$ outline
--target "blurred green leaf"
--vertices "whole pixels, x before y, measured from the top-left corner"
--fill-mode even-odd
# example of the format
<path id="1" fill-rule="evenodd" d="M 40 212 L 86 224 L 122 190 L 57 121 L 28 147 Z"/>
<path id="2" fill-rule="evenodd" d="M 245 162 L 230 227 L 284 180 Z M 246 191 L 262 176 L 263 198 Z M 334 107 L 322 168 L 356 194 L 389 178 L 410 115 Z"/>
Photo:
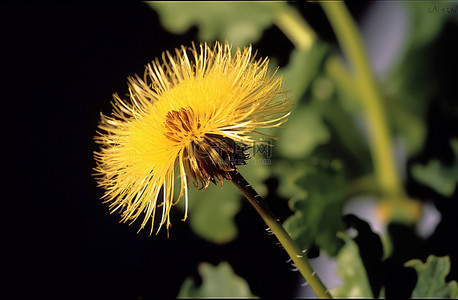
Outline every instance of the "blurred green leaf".
<path id="1" fill-rule="evenodd" d="M 279 195 L 285 198 L 290 199 L 290 201 L 294 201 L 297 199 L 305 199 L 308 194 L 303 187 L 297 184 L 297 180 L 306 175 L 306 169 L 309 167 L 304 163 L 296 163 L 292 161 L 286 160 L 282 160 L 278 159 L 275 163 L 273 170 L 276 177 L 280 179 L 279 183 L 278 191 L 277 191 Z"/>
<path id="2" fill-rule="evenodd" d="M 307 249 L 313 244 L 324 250 L 331 256 L 335 256 L 342 245 L 342 240 L 336 237 L 336 232 L 342 230 L 343 226 L 341 218 L 344 199 L 345 178 L 341 162 L 337 160 L 333 160 L 328 166 L 323 166 L 319 164 L 313 166 L 302 163 L 285 162 L 277 166 L 275 170 L 281 180 L 279 190 L 279 194 L 285 197 L 290 197 L 289 205 L 294 212 L 283 224 L 300 248 Z"/>
<path id="3" fill-rule="evenodd" d="M 197 2 L 189 1 L 174 2 L 146 2 L 149 6 L 158 12 L 162 25 L 169 31 L 173 33 L 179 34 L 183 33 L 192 26 L 196 25 L 199 29 L 198 35 L 200 40 L 205 41 L 209 41 L 218 40 L 222 41 L 227 40 L 235 46 L 243 46 L 255 42 L 260 39 L 264 30 L 271 26 L 277 14 L 287 6 L 287 2 L 233 2 L 201 1 Z"/>
<path id="4" fill-rule="evenodd" d="M 318 145 L 325 144 L 330 140 L 330 135 L 326 126 L 323 122 L 320 115 L 309 105 L 301 105 L 294 110 L 289 119 L 287 124 L 282 129 L 279 133 L 278 152 L 284 157 L 292 159 L 299 159 L 309 156 Z"/>
<path id="5" fill-rule="evenodd" d="M 183 284 L 178 295 L 178 298 L 206 298 L 229 297 L 234 298 L 238 297 L 245 298 L 258 298 L 252 294 L 248 285 L 245 280 L 234 273 L 228 262 L 222 262 L 216 266 L 206 263 L 201 263 L 198 268 L 199 273 L 202 279 L 202 283 L 200 286 L 196 286 L 194 280 L 190 278 L 186 279 Z"/>
<path id="6" fill-rule="evenodd" d="M 405 267 L 411 267 L 415 269 L 418 275 L 417 283 L 412 293 L 412 298 L 458 298 L 458 283 L 455 281 L 446 282 L 445 279 L 450 270 L 450 260 L 448 256 L 440 257 L 429 255 L 425 263 L 417 259 L 411 260 L 405 263 Z"/>
<path id="7" fill-rule="evenodd" d="M 425 118 L 430 99 L 434 89 L 434 85 L 428 77 L 428 63 L 430 59 L 424 49 L 413 48 L 408 51 L 409 56 L 402 59 L 383 84 L 382 90 L 386 99 L 387 115 L 389 120 L 395 132 L 404 140 L 408 155 L 413 155 L 422 149 L 426 135 L 426 122 Z"/>
<path id="8" fill-rule="evenodd" d="M 236 225 L 234 221 L 234 217 L 241 207 L 240 193 L 230 182 L 225 181 L 223 189 L 219 184 L 215 185 L 211 184 L 205 191 L 192 187 L 189 190 L 189 223 L 194 232 L 203 238 L 209 241 L 220 244 L 226 243 L 231 241 L 236 237 L 238 233 Z"/>
<path id="9" fill-rule="evenodd" d="M 372 298 L 374 297 L 372 293 L 366 271 L 359 254 L 359 250 L 357 245 L 352 238 L 341 232 L 337 232 L 338 237 L 345 241 L 345 245 L 342 247 L 337 256 L 337 274 L 342 280 L 342 285 L 339 286 L 331 290 L 332 297 L 340 298 L 338 297 L 347 298 L 357 298 L 361 297 L 366 298 Z"/>
<path id="10" fill-rule="evenodd" d="M 409 108 L 411 104 L 393 101 L 387 103 L 387 110 L 390 112 L 389 117 L 393 126 L 404 140 L 407 152 L 410 155 L 416 154 L 423 146 L 426 136 L 426 132 L 425 111 L 417 113 Z M 421 99 L 421 104 L 416 105 L 426 109 L 428 101 L 425 99 Z"/>
<path id="11" fill-rule="evenodd" d="M 432 41 L 438 34 L 445 22 L 449 19 L 454 16 L 454 13 L 449 10 L 449 13 L 444 13 L 441 9 L 449 9 L 455 7 L 456 3 L 452 1 L 448 2 L 427 1 L 415 2 L 407 2 L 401 2 L 409 9 L 410 25 L 409 41 L 412 46 L 419 47 L 423 46 L 432 42 Z"/>
<path id="12" fill-rule="evenodd" d="M 349 97 L 340 89 L 336 89 L 334 95 L 328 99 L 313 97 L 311 104 L 315 111 L 322 116 L 323 123 L 327 126 L 330 136 L 330 140 L 324 145 L 315 150 L 314 154 L 323 157 L 328 157 L 333 158 L 337 156 L 343 161 L 345 165 L 350 165 L 353 167 L 347 172 L 347 176 L 361 177 L 365 174 L 372 172 L 373 168 L 371 162 L 371 157 L 367 140 L 363 135 L 363 131 L 356 117 L 345 109 L 343 104 Z M 327 84 L 332 85 L 332 81 L 325 77 L 329 80 Z"/>
<path id="13" fill-rule="evenodd" d="M 250 149 L 252 157 L 245 162 L 248 164 L 244 165 L 238 166 L 239 171 L 243 176 L 258 193 L 263 197 L 267 195 L 268 190 L 265 184 L 265 180 L 273 173 L 270 167 L 272 163 L 270 156 L 269 151 L 274 151 L 270 145 L 265 147 L 261 145 L 257 147 L 257 145 Z M 261 153 L 269 154 L 266 156 Z M 237 192 L 241 195 L 241 192 Z"/>
<path id="14" fill-rule="evenodd" d="M 216 185 L 212 184 L 204 191 L 198 189 L 192 186 L 188 189 L 189 197 L 189 223 L 193 231 L 201 237 L 211 242 L 219 244 L 227 243 L 235 239 L 238 233 L 234 218 L 240 209 L 243 197 L 239 190 L 229 181 L 225 181 L 222 188 L 220 184 Z M 261 196 L 265 196 L 268 192 L 264 182 L 270 175 L 270 159 L 265 158 L 261 153 L 252 153 L 252 157 L 248 160 L 246 166 L 237 166 L 241 173 Z M 184 201 L 180 201 L 179 205 L 183 208 Z M 251 148 L 253 152 L 257 152 L 256 148 Z M 180 193 L 177 189 L 176 193 Z"/>
<path id="15" fill-rule="evenodd" d="M 362 113 L 364 108 L 363 109 L 362 101 L 358 99 L 358 90 L 354 88 L 355 82 L 353 78 L 344 64 L 341 58 L 336 55 L 332 55 L 326 58 L 324 65 L 324 74 L 333 84 L 334 88 L 336 91 L 336 97 L 340 107 L 346 112 L 353 115 Z"/>
<path id="16" fill-rule="evenodd" d="M 335 56 L 330 56 L 329 46 L 317 40 L 307 52 L 295 50 L 291 53 L 290 63 L 278 72 L 283 74 L 286 89 L 292 89 L 291 95 L 296 104 L 292 109 L 292 113 L 287 123 L 281 128 L 276 129 L 275 135 L 279 137 L 275 154 L 282 158 L 295 159 L 303 159 L 315 155 L 322 157 L 335 157 L 337 153 L 339 157 L 349 164 L 358 166 L 351 170 L 357 176 L 371 171 L 370 156 L 367 143 L 353 118 L 354 113 L 360 113 L 359 102 L 355 98 L 355 94 L 350 76 L 341 63 Z"/>
<path id="17" fill-rule="evenodd" d="M 414 178 L 419 182 L 433 189 L 439 193 L 445 196 L 450 196 L 454 193 L 458 180 L 458 139 L 454 139 L 456 140 L 452 140 L 451 145 L 455 155 L 455 162 L 451 167 L 447 167 L 442 164 L 439 160 L 435 159 L 429 161 L 426 165 L 422 165 L 418 164 L 412 166 L 411 171 Z"/>
<path id="18" fill-rule="evenodd" d="M 447 196 L 451 196 L 455 189 L 456 183 L 458 180 L 458 168 L 447 168 L 442 165 L 440 161 L 436 160 L 431 160 L 428 164 L 424 166 L 417 164 L 412 167 L 412 173 L 415 179 L 419 182 L 432 188 L 442 195 Z"/>
<path id="19" fill-rule="evenodd" d="M 408 32 L 405 39 L 404 48 L 382 86 L 382 90 L 385 96 L 389 120 L 395 131 L 404 140 L 408 156 L 420 152 L 426 137 L 426 122 L 425 118 L 431 96 L 434 92 L 436 87 L 434 78 L 430 78 L 430 69 L 431 53 L 428 48 L 439 34 L 443 26 L 450 15 L 435 12 L 435 9 L 450 7 L 452 3 L 440 2 L 419 2 L 411 3 L 405 2 L 409 18 Z"/>
<path id="20" fill-rule="evenodd" d="M 293 50 L 290 55 L 290 59 L 288 65 L 280 69 L 278 73 L 282 75 L 284 80 L 283 83 L 284 87 L 291 92 L 287 95 L 292 97 L 292 101 L 297 103 L 310 86 L 313 80 L 319 73 L 324 60 L 329 52 L 329 49 L 327 45 L 319 41 L 315 41 L 308 51 L 303 51 L 296 49 Z"/>

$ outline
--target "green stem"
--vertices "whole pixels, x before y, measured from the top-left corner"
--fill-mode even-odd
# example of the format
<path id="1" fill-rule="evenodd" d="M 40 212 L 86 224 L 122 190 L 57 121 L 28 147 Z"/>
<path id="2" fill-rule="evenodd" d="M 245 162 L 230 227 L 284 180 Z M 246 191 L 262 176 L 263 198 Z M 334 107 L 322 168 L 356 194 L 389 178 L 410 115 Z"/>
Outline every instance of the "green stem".
<path id="1" fill-rule="evenodd" d="M 308 50 L 312 45 L 316 38 L 315 32 L 311 29 L 307 23 L 302 17 L 297 10 L 289 6 L 285 5 L 284 9 L 279 11 L 274 21 L 277 26 L 290 40 L 294 45 L 298 49 L 302 51 Z"/>
<path id="2" fill-rule="evenodd" d="M 308 261 L 305 253 L 300 250 L 267 205 L 260 196 L 237 170 L 230 172 L 233 183 L 243 194 L 254 207 L 287 252 L 296 266 L 319 298 L 332 298 L 328 290 L 311 266 Z"/>
<path id="3" fill-rule="evenodd" d="M 356 87 L 359 91 L 367 116 L 367 120 L 371 134 L 369 135 L 370 145 L 375 167 L 376 176 L 380 186 L 387 196 L 395 196 L 404 195 L 401 181 L 397 170 L 393 152 L 391 148 L 391 139 L 387 121 L 386 113 L 377 83 L 371 70 L 363 42 L 357 27 L 345 5 L 343 2 L 320 2 L 335 32 L 345 54 L 353 68 Z"/>

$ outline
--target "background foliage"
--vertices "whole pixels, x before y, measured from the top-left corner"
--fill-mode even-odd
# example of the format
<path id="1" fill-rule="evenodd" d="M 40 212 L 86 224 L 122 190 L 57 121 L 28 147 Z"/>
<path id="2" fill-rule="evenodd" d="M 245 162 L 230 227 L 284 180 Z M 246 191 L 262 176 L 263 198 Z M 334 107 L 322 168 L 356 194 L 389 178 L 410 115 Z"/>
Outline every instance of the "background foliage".
<path id="1" fill-rule="evenodd" d="M 372 177 L 373 169 L 366 135 L 370 134 L 370 125 L 357 122 L 364 118 L 365 110 L 358 101 L 357 90 L 349 75 L 336 67 L 337 54 L 334 46 L 317 37 L 307 49 L 295 49 L 291 52 L 289 63 L 278 70 L 296 103 L 287 125 L 273 133 L 280 138 L 275 143 L 270 171 L 262 172 L 256 181 L 265 180 L 269 173 L 280 182 L 276 193 L 287 200 L 292 213 L 283 223 L 300 247 L 304 249 L 316 248 L 332 257 L 337 257 L 337 274 L 344 283 L 333 291 L 337 297 L 376 297 L 381 289 L 371 290 L 366 272 L 361 261 L 357 244 L 341 233 L 346 226 L 342 220 L 345 203 L 356 194 L 369 194 L 379 197 L 380 193 Z M 431 48 L 451 14 L 441 14 L 433 18 L 424 12 L 432 9 L 432 3 L 402 3 L 404 9 L 410 14 L 408 32 L 402 47 L 388 73 L 380 82 L 382 93 L 388 113 L 389 126 L 395 139 L 403 147 L 397 151 L 405 163 L 423 150 L 429 125 L 426 118 L 432 97 L 437 91 L 436 79 L 431 77 Z M 235 47 L 258 42 L 264 30 L 272 24 L 282 27 L 280 20 L 282 14 L 290 12 L 293 8 L 286 3 L 185 3 L 157 3 L 151 2 L 150 6 L 158 12 L 163 26 L 174 33 L 182 33 L 197 25 L 199 39 L 206 41 L 229 40 Z M 214 207 L 210 211 L 203 213 L 191 211 L 191 219 L 199 217 L 199 222 L 214 226 L 192 226 L 196 233 L 215 242 L 224 242 L 236 237 L 236 231 L 223 225 L 217 226 L 223 218 L 229 224 L 234 216 L 234 211 L 229 209 L 218 215 L 219 221 L 215 222 L 215 206 L 219 195 L 213 192 L 202 193 L 196 202 L 205 207 Z M 438 159 L 429 161 L 426 165 L 414 164 L 406 171 L 418 183 L 429 187 L 444 196 L 450 197 L 455 193 L 457 180 L 456 163 L 449 167 L 443 166 Z M 427 285 L 419 283 L 427 277 L 427 268 L 414 267 L 418 274 L 418 283 L 411 296 L 440 296 L 435 284 Z M 419 219 L 409 206 L 397 221 L 411 227 Z M 224 202 L 236 203 L 240 195 L 225 187 Z M 384 222 L 391 222 L 391 209 L 382 204 L 378 210 L 385 215 Z M 451 147 L 456 155 L 456 139 L 450 138 Z M 419 262 L 412 261 L 409 266 L 418 266 Z M 407 169 L 402 163 L 396 168 Z M 314 37 L 314 32 L 310 30 L 309 35 Z M 260 167 L 252 166 L 246 170 Z M 211 235 L 206 228 L 211 228 Z"/>
<path id="2" fill-rule="evenodd" d="M 180 296 L 215 297 L 220 292 L 226 296 L 289 297 L 313 296 L 259 217 L 230 183 L 211 187 L 204 192 L 190 188 L 190 215 L 187 222 L 181 222 L 182 210 L 173 211 L 173 226 L 169 235 L 150 236 L 124 224 L 99 201 L 101 194 L 92 176 L 94 143 L 93 139 L 100 112 L 109 113 L 111 93 L 126 94 L 126 76 L 143 72 L 144 65 L 165 50 L 199 41 L 229 40 L 235 47 L 251 43 L 261 57 L 270 56 L 273 71 L 277 65 L 295 105 L 286 126 L 267 133 L 276 137 L 271 152 L 259 151 L 240 171 L 269 204 L 299 245 L 304 248 L 324 282 L 337 296 L 434 297 L 456 297 L 458 208 L 457 201 L 458 162 L 457 135 L 458 106 L 456 89 L 458 32 L 456 2 L 377 3 L 381 27 L 388 26 L 394 13 L 402 12 L 405 32 L 397 49 L 383 71 L 376 73 L 388 115 L 388 122 L 397 164 L 407 196 L 414 203 L 400 209 L 405 213 L 399 218 L 393 218 L 393 207 L 379 188 L 374 177 L 373 157 L 367 142 L 370 132 L 349 66 L 319 3 L 287 2 L 165 3 L 109 4 L 11 4 L 1 10 L 4 35 L 9 44 L 6 63 L 7 85 L 14 94 L 7 103 L 21 106 L 4 110 L 18 116 L 6 129 L 13 136 L 4 138 L 26 154 L 15 152 L 5 161 L 13 179 L 27 177 L 27 181 L 16 180 L 14 200 L 2 201 L 2 234 L 6 247 L 7 290 L 16 298 L 32 293 L 35 298 L 54 296 L 69 298 L 166 298 Z M 363 32 L 374 17 L 371 4 L 348 2 L 348 6 Z M 305 40 L 297 40 L 287 28 L 295 28 L 305 24 L 310 36 Z M 364 35 L 374 65 L 373 51 L 381 56 L 370 44 L 385 37 L 380 32 L 374 36 Z M 435 216 L 439 218 L 438 223 L 426 223 Z M 428 234 L 421 233 L 426 226 Z"/>

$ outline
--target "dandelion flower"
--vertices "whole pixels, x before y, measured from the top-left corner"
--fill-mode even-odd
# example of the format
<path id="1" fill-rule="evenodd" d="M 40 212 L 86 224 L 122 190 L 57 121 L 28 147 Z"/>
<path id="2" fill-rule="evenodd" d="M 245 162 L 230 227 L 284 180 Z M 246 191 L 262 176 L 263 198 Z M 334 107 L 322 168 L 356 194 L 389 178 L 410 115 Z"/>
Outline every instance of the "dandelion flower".
<path id="1" fill-rule="evenodd" d="M 231 179 L 230 172 L 236 170 L 236 165 L 243 164 L 248 157 L 246 149 L 258 143 L 251 135 L 258 128 L 277 127 L 286 120 L 290 104 L 284 95 L 285 91 L 281 86 L 281 79 L 268 74 L 268 59 L 255 59 L 250 46 L 231 54 L 231 46 L 227 43 L 216 43 L 214 47 L 203 44 L 186 48 L 175 49 L 175 57 L 168 52 L 163 53 L 161 62 L 158 58 L 146 66 L 143 79 L 137 75 L 128 78 L 129 100 L 123 100 L 115 93 L 111 116 L 102 115 L 95 141 L 100 145 L 100 150 L 94 153 L 96 162 L 95 175 L 99 186 L 105 190 L 103 201 L 109 203 L 111 212 L 120 211 L 123 222 L 133 223 L 139 216 L 143 217 L 140 230 L 150 222 L 153 231 L 156 209 L 161 211 L 159 230 L 164 223 L 169 228 L 171 207 L 184 198 L 185 204 L 184 221 L 187 217 L 188 199 L 187 188 L 191 177 L 195 186 L 205 190 L 209 184 Z"/>

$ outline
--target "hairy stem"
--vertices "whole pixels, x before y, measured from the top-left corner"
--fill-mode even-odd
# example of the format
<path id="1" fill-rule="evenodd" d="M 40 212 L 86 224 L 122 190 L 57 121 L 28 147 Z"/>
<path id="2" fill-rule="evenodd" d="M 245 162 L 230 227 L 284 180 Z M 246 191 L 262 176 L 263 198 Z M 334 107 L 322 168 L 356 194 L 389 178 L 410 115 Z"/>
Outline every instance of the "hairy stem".
<path id="1" fill-rule="evenodd" d="M 304 252 L 300 250 L 264 201 L 261 197 L 237 170 L 230 173 L 233 183 L 242 193 L 254 207 L 287 252 L 296 266 L 319 298 L 332 298 L 328 290 L 311 266 Z"/>
<path id="2" fill-rule="evenodd" d="M 343 2 L 320 2 L 335 32 L 345 54 L 351 66 L 355 81 L 356 89 L 358 89 L 365 110 L 370 132 L 369 139 L 377 180 L 381 188 L 387 196 L 396 196 L 403 195 L 404 193 L 394 157 L 394 154 L 391 148 L 392 144 L 387 119 L 386 112 L 374 74 L 372 73 L 367 54 L 361 37 L 357 27 L 345 5 Z"/>

